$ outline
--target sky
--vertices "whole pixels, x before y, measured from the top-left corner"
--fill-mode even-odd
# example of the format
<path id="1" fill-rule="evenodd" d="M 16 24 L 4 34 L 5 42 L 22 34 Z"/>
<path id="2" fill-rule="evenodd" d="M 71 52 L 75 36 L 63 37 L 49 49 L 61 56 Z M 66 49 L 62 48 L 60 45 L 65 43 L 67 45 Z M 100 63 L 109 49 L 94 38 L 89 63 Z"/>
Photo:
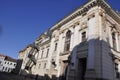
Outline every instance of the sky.
<path id="1" fill-rule="evenodd" d="M 0 54 L 3 54 L 11 57 L 17 59 L 18 57 L 19 51 L 22 50 L 28 45 L 34 42 L 39 35 L 47 30 L 55 24 L 66 16 L 88 0 L 0 0 Z M 114 10 L 120 11 L 120 0 L 107 0 Z"/>

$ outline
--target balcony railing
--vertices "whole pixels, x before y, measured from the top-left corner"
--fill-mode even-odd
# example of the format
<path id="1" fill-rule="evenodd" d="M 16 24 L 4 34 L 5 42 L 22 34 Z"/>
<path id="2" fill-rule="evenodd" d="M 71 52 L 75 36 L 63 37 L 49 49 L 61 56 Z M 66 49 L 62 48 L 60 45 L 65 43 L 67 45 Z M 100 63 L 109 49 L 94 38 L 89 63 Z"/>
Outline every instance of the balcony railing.
<path id="1" fill-rule="evenodd" d="M 26 64 L 25 69 L 29 70 L 30 68 L 31 61 L 29 60 Z"/>
<path id="2" fill-rule="evenodd" d="M 120 52 L 111 47 L 110 47 L 113 54 L 111 55 L 118 58 L 120 58 Z"/>
<path id="3" fill-rule="evenodd" d="M 61 52 L 60 55 L 61 56 L 67 55 L 71 53 L 71 51 L 63 51 L 65 52 Z"/>
<path id="4" fill-rule="evenodd" d="M 29 53 L 28 58 L 30 58 L 31 62 L 32 60 L 34 64 L 36 64 L 36 60 L 34 56 L 35 55 L 30 54 Z"/>

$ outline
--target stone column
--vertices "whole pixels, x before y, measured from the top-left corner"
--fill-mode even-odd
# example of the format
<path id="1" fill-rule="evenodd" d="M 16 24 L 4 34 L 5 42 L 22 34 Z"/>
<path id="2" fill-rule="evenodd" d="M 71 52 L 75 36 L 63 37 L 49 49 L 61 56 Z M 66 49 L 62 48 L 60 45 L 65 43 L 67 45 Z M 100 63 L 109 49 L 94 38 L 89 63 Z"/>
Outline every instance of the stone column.
<path id="1" fill-rule="evenodd" d="M 108 32 L 109 36 L 109 45 L 112 47 L 113 44 L 112 39 L 111 27 L 109 25 L 109 34 Z"/>
<path id="2" fill-rule="evenodd" d="M 60 67 L 59 66 L 59 56 L 61 52 L 62 47 L 60 46 L 64 46 L 62 44 L 62 34 L 63 36 L 62 32 L 59 36 L 59 38 L 57 50 L 56 62 L 57 66 L 56 68 Z"/>
<path id="3" fill-rule="evenodd" d="M 62 44 L 61 48 L 61 52 L 65 51 L 64 50 L 65 38 L 65 37 L 64 33 L 60 33 L 62 34 L 62 40 L 61 44 Z"/>
<path id="4" fill-rule="evenodd" d="M 54 43 L 55 39 L 56 38 L 52 37 L 50 48 L 49 55 L 48 56 L 47 69 L 50 69 L 51 62 L 52 54 L 54 50 Z"/>
<path id="5" fill-rule="evenodd" d="M 119 47 L 118 51 L 120 52 L 120 34 L 118 34 L 118 41 Z"/>
<path id="6" fill-rule="evenodd" d="M 74 63 L 73 69 L 74 68 L 75 68 L 76 63 L 76 59 L 77 49 L 78 42 L 78 38 L 79 34 L 78 36 L 79 31 L 78 27 L 79 29 L 79 25 L 75 25 L 74 32 L 73 43 L 72 56 L 72 63 Z"/>
<path id="7" fill-rule="evenodd" d="M 101 57 L 100 53 L 99 49 L 100 51 L 100 43 L 99 45 L 100 41 L 99 39 L 101 38 L 102 39 L 102 27 L 101 22 L 102 24 L 101 20 L 102 20 L 100 16 L 99 17 L 99 12 L 96 11 L 96 13 L 89 14 L 88 19 L 88 54 L 87 61 L 86 72 L 85 76 L 86 80 L 95 80 L 96 76 L 96 72 L 98 72 L 96 69 L 96 67 L 99 67 L 95 64 L 99 63 L 98 64 L 100 63 L 100 57 Z M 99 31 L 100 29 L 101 31 Z"/>
<path id="8" fill-rule="evenodd" d="M 120 74 L 120 61 L 118 64 L 118 71 Z"/>
<path id="9" fill-rule="evenodd" d="M 93 15 L 89 18 L 88 25 L 89 26 L 88 29 L 89 27 L 88 34 L 89 32 L 88 37 L 88 43 L 89 41 L 88 46 L 88 56 L 87 65 L 87 69 L 94 70 L 95 68 L 95 61 L 94 63 L 95 59 L 94 61 L 95 54 L 94 50 L 95 52 L 95 46 L 94 45 L 96 44 L 94 44 L 96 37 L 96 32 L 95 34 L 96 28 L 95 21 L 95 17 L 94 16 L 96 15 Z"/>
<path id="10" fill-rule="evenodd" d="M 116 48 L 118 52 L 119 50 L 119 36 L 117 32 L 116 34 Z"/>
<path id="11" fill-rule="evenodd" d="M 73 49 L 73 45 L 74 39 L 74 28 L 72 26 L 71 31 L 71 38 L 70 47 L 70 51 L 74 50 Z"/>

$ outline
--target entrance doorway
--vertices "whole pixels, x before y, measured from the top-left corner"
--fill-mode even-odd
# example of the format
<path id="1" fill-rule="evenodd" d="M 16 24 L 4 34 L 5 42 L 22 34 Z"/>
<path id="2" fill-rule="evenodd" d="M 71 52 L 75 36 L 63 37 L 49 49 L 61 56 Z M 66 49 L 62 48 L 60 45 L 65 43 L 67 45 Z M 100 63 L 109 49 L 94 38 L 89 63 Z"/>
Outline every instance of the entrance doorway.
<path id="1" fill-rule="evenodd" d="M 67 72 L 68 65 L 68 61 L 63 61 L 62 68 L 62 73 L 59 80 L 66 80 Z"/>
<path id="2" fill-rule="evenodd" d="M 80 60 L 79 58 L 78 65 L 78 73 L 77 77 L 78 75 L 78 80 L 86 80 L 84 79 L 86 70 L 86 65 L 87 59 L 85 58 L 81 58 Z"/>

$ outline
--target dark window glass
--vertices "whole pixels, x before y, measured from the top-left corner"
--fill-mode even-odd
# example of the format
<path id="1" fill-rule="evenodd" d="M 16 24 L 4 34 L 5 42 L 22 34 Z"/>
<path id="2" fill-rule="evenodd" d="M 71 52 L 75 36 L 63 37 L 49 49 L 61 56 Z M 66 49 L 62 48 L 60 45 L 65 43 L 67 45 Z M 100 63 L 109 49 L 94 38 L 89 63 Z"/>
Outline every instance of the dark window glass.
<path id="1" fill-rule="evenodd" d="M 46 62 L 44 65 L 44 68 L 46 68 Z"/>
<path id="2" fill-rule="evenodd" d="M 41 65 L 42 64 L 39 64 L 39 69 Z"/>
<path id="3" fill-rule="evenodd" d="M 86 41 L 86 32 L 83 32 L 82 35 L 82 42 Z"/>
<path id="4" fill-rule="evenodd" d="M 116 43 L 115 32 L 114 33 L 113 31 L 112 36 L 113 48 L 116 49 Z"/>
<path id="5" fill-rule="evenodd" d="M 118 65 L 119 64 L 115 63 L 115 68 L 116 74 L 116 78 L 120 78 L 120 74 L 118 70 Z"/>
<path id="6" fill-rule="evenodd" d="M 69 51 L 70 47 L 71 37 L 71 31 L 70 30 L 66 33 L 65 46 L 65 51 Z"/>
<path id="7" fill-rule="evenodd" d="M 2 69 L 3 72 L 4 68 L 4 66 Z"/>
<path id="8" fill-rule="evenodd" d="M 12 63 L 9 64 L 12 65 Z"/>
<path id="9" fill-rule="evenodd" d="M 46 57 L 48 57 L 49 51 L 49 49 L 47 49 L 47 52 Z"/>
<path id="10" fill-rule="evenodd" d="M 55 43 L 55 52 L 57 49 L 57 43 Z"/>
<path id="11" fill-rule="evenodd" d="M 7 67 L 6 66 L 5 71 L 7 71 Z"/>

